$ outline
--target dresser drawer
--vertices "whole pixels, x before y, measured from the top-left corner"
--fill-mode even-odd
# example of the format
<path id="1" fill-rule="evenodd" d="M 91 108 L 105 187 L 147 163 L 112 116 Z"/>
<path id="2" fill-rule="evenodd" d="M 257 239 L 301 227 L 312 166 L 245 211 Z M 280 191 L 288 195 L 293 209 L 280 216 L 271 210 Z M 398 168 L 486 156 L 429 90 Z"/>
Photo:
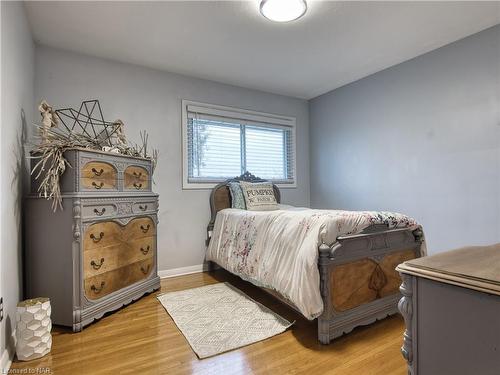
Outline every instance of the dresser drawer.
<path id="1" fill-rule="evenodd" d="M 124 190 L 150 190 L 150 177 L 149 173 L 147 169 L 139 166 L 128 166 L 124 171 Z"/>
<path id="2" fill-rule="evenodd" d="M 151 213 L 155 213 L 157 209 L 157 201 L 158 200 L 154 199 L 153 200 L 133 203 L 132 208 L 132 212 L 135 214 Z"/>
<path id="3" fill-rule="evenodd" d="M 116 169 L 111 164 L 97 161 L 92 161 L 85 164 L 82 168 L 80 174 L 81 185 L 84 190 L 90 190 L 94 191 L 105 190 L 117 190 L 118 186 L 118 174 Z"/>
<path id="4" fill-rule="evenodd" d="M 83 261 L 84 277 L 86 278 L 105 273 L 122 267 L 154 256 L 156 249 L 155 237 L 145 237 L 121 243 L 99 248 L 92 249 L 84 252 Z"/>
<path id="5" fill-rule="evenodd" d="M 145 196 L 137 198 L 129 197 L 125 198 L 119 196 L 119 192 L 116 197 L 104 198 L 94 198 L 82 199 L 82 216 L 84 220 L 89 221 L 98 219 L 111 218 L 122 216 L 142 215 L 157 214 L 158 201 L 155 196 Z"/>
<path id="6" fill-rule="evenodd" d="M 91 249 L 106 247 L 112 245 L 120 245 L 124 241 L 122 232 L 123 232 L 122 226 L 116 222 L 110 221 L 104 221 L 106 222 L 101 222 L 90 225 L 85 231 L 83 241 L 84 247 L 84 251 L 87 251 Z"/>
<path id="7" fill-rule="evenodd" d="M 120 246 L 129 242 L 138 240 L 142 238 L 155 236 L 156 232 L 156 227 L 154 221 L 148 217 L 133 218 L 128 224 L 124 225 L 125 226 L 113 221 L 105 221 L 93 224 L 92 224 L 85 230 L 84 237 L 84 252 L 94 249 L 104 248 L 112 245 L 116 245 Z"/>
<path id="8" fill-rule="evenodd" d="M 156 226 L 154 222 L 151 218 L 147 217 L 138 218 L 134 219 L 128 223 L 125 235 L 128 238 L 132 239 L 142 237 L 147 237 L 156 235 Z"/>
<path id="9" fill-rule="evenodd" d="M 154 271 L 154 258 L 149 258 L 144 260 L 98 275 L 84 279 L 84 284 L 85 296 L 90 300 L 95 300 L 103 297 L 111 293 L 145 279 Z"/>
<path id="10" fill-rule="evenodd" d="M 95 152 L 89 150 L 79 149 L 67 150 L 64 154 L 65 158 L 72 167 L 66 169 L 60 178 L 60 186 L 61 192 L 84 192 L 91 193 L 95 196 L 100 192 L 115 192 L 126 191 L 127 193 L 138 192 L 152 192 L 152 164 L 151 160 L 140 158 L 135 158 L 113 153 Z M 31 193 L 37 194 L 44 176 L 43 173 L 38 179 L 32 178 L 31 185 Z M 31 159 L 31 169 L 40 161 L 36 157 L 40 154 L 33 154 L 34 158 Z"/>
<path id="11" fill-rule="evenodd" d="M 117 214 L 117 206 L 111 203 L 95 204 L 89 204 L 87 205 L 84 201 L 82 209 L 82 216 L 87 219 L 90 218 L 102 218 L 116 216 Z"/>

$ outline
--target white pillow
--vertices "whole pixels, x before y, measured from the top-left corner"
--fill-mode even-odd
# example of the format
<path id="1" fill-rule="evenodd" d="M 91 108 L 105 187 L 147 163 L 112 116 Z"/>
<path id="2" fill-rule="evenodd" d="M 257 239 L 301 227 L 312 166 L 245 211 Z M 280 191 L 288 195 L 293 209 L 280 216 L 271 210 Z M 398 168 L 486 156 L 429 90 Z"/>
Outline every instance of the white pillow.
<path id="1" fill-rule="evenodd" d="M 241 181 L 240 183 L 243 193 L 245 199 L 246 205 L 247 210 L 258 211 L 278 210 L 279 208 L 278 204 L 275 197 L 272 183 L 265 182 L 263 183 L 252 183 Z"/>

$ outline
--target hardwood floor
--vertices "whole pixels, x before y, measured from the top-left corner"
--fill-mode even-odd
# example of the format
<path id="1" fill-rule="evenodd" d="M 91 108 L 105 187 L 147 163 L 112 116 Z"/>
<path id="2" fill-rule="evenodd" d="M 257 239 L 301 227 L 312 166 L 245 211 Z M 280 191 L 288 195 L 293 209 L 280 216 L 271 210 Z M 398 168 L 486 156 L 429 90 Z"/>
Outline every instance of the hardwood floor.
<path id="1" fill-rule="evenodd" d="M 289 320 L 296 320 L 295 325 L 285 333 L 246 347 L 203 360 L 199 360 L 162 306 L 155 297 L 158 292 L 151 294 L 128 306 L 105 317 L 76 334 L 62 328 L 54 328 L 52 353 L 43 358 L 29 362 L 13 362 L 12 373 L 61 374 L 212 374 L 324 374 L 347 375 L 357 374 L 366 375 L 406 375 L 406 365 L 399 351 L 402 342 L 403 322 L 401 316 L 394 316 L 365 327 L 358 328 L 327 346 L 319 344 L 316 337 L 316 322 L 310 322 L 259 289 L 222 270 L 210 273 L 201 273 L 162 280 L 161 292 L 180 290 L 220 282 L 227 281 Z M 14 370 L 39 368 L 38 372 L 17 372 Z"/>

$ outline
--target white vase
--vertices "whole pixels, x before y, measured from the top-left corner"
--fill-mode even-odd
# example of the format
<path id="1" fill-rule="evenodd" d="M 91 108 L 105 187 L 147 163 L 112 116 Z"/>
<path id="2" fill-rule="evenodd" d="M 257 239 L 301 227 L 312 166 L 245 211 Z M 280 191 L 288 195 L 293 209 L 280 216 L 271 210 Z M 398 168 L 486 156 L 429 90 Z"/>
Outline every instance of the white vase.
<path id="1" fill-rule="evenodd" d="M 52 325 L 50 316 L 52 311 L 49 298 L 37 298 L 23 301 L 18 304 L 16 318 L 17 323 L 16 334 L 16 350 L 17 358 L 22 361 L 26 361 L 42 357 L 50 352 L 52 343 L 51 331 Z"/>

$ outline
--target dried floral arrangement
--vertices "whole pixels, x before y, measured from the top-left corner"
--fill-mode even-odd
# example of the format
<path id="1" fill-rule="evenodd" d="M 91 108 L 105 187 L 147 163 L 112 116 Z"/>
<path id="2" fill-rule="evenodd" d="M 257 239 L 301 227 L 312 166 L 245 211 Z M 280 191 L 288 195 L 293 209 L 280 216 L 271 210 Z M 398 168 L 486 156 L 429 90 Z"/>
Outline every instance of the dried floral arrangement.
<path id="1" fill-rule="evenodd" d="M 63 154 L 68 150 L 78 148 L 102 151 L 136 157 L 151 159 L 154 173 L 158 158 L 158 149 L 148 148 L 148 134 L 144 131 L 140 131 L 141 143 L 137 144 L 128 142 L 125 136 L 123 123 L 120 119 L 113 122 L 104 121 L 100 105 L 97 100 L 83 101 L 78 111 L 72 108 L 53 110 L 45 100 L 41 102 L 39 108 L 42 118 L 42 125 L 36 125 L 38 130 L 36 139 L 31 145 L 31 158 L 38 160 L 32 169 L 31 173 L 35 179 L 41 179 L 38 190 L 39 196 L 52 201 L 52 207 L 54 211 L 62 207 L 62 198 L 60 188 L 60 179 L 67 167 L 73 168 Z"/>

